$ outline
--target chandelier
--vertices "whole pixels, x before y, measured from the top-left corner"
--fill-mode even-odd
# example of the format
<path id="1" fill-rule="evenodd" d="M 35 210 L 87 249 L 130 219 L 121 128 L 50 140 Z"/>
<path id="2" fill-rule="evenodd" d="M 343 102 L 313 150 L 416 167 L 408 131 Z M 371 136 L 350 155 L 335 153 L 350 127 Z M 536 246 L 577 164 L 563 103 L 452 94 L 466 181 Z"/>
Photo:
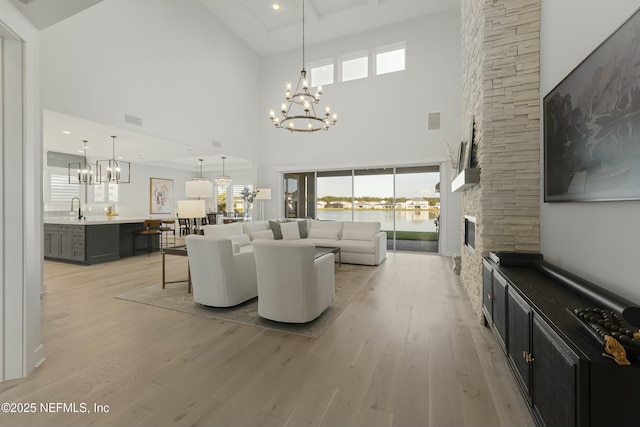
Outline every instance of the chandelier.
<path id="1" fill-rule="evenodd" d="M 122 160 L 116 160 L 115 149 L 115 142 L 116 136 L 111 136 L 112 140 L 112 158 L 108 160 L 101 160 L 96 162 L 96 179 L 98 184 L 104 182 L 118 184 L 130 183 L 130 163 Z"/>
<path id="2" fill-rule="evenodd" d="M 213 187 L 211 182 L 207 178 L 203 177 L 202 168 L 203 159 L 198 159 L 199 163 L 200 171 L 200 176 L 193 179 L 185 183 L 185 193 L 186 197 L 195 197 L 199 198 L 206 197 L 213 197 Z"/>
<path id="3" fill-rule="evenodd" d="M 231 177 L 225 175 L 225 168 L 224 166 L 226 157 L 222 157 L 223 166 L 223 170 L 222 175 L 220 175 L 215 178 L 216 185 L 222 189 L 223 190 L 227 188 L 232 181 Z"/>
<path id="4" fill-rule="evenodd" d="M 94 184 L 93 179 L 93 171 L 91 165 L 87 161 L 86 151 L 87 149 L 87 140 L 83 140 L 84 146 L 84 153 L 83 162 L 71 163 L 68 164 L 68 180 L 69 184 L 77 183 L 78 184 L 85 184 L 89 185 Z M 76 178 L 72 178 L 72 170 L 76 170 Z"/>
<path id="5" fill-rule="evenodd" d="M 337 121 L 337 113 L 331 113 L 330 107 L 326 107 L 323 115 L 318 115 L 315 110 L 315 104 L 319 103 L 322 92 L 322 87 L 318 86 L 315 94 L 310 94 L 305 65 L 305 5 L 304 0 L 302 0 L 302 69 L 300 77 L 294 93 L 292 94 L 292 84 L 287 82 L 285 96 L 285 101 L 281 105 L 281 117 L 276 116 L 275 110 L 270 109 L 270 118 L 276 128 L 286 129 L 292 132 L 313 132 L 321 130 L 328 130 L 330 125 L 335 125 Z"/>

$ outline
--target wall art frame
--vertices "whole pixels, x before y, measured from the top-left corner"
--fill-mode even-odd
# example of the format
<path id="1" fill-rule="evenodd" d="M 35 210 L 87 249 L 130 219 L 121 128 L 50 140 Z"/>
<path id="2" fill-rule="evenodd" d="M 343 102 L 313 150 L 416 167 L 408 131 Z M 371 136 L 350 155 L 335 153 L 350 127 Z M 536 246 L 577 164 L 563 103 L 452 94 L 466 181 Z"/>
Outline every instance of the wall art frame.
<path id="1" fill-rule="evenodd" d="M 640 8 L 591 53 L 554 88 L 543 99 L 544 202 L 607 201 L 640 200 L 640 80 L 640 66 L 637 60 L 640 56 Z"/>
<path id="2" fill-rule="evenodd" d="M 158 178 L 150 177 L 150 214 L 173 214 L 173 204 L 174 194 L 173 179 Z"/>

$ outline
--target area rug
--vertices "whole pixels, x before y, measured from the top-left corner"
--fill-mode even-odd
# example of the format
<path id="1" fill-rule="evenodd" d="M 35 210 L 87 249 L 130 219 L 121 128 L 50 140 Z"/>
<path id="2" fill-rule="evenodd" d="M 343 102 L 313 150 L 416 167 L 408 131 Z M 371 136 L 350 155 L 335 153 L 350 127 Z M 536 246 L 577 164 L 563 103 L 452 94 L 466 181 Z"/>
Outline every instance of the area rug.
<path id="1" fill-rule="evenodd" d="M 191 294 L 187 293 L 185 284 L 162 289 L 161 285 L 157 284 L 120 295 L 115 298 L 172 310 L 260 327 L 313 338 L 318 338 L 340 314 L 358 291 L 371 277 L 377 267 L 345 264 L 340 267 L 336 265 L 335 282 L 335 302 L 321 316 L 311 322 L 303 324 L 288 324 L 271 321 L 258 316 L 258 303 L 256 298 L 234 307 L 226 308 L 217 308 L 204 306 L 194 302 Z"/>

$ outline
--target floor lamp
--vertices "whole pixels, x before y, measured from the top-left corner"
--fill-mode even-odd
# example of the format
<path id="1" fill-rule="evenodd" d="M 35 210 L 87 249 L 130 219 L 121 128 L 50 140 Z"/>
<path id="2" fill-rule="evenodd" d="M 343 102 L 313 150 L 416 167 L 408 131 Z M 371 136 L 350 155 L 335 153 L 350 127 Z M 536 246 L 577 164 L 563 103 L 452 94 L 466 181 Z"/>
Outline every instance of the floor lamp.
<path id="1" fill-rule="evenodd" d="M 271 200 L 271 189 L 269 188 L 257 188 L 258 191 L 254 199 L 255 200 L 259 200 L 260 202 L 260 220 L 264 220 L 264 200 Z"/>

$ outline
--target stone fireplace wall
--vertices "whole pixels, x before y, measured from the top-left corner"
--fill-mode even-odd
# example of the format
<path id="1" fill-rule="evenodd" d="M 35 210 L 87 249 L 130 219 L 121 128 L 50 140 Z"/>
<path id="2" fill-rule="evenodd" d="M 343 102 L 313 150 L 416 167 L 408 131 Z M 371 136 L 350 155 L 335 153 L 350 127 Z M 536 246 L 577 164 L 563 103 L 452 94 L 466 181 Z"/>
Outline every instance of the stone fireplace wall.
<path id="1" fill-rule="evenodd" d="M 463 103 L 462 135 L 470 135 L 472 124 L 475 120 L 475 138 L 478 166 L 481 170 L 480 184 L 464 191 L 460 223 L 462 228 L 464 214 L 476 217 L 475 252 L 463 247 L 461 276 L 463 284 L 477 314 L 481 316 L 482 294 L 482 257 L 492 250 L 513 251 L 539 251 L 540 195 L 540 103 L 539 88 L 540 66 L 539 56 L 540 44 L 540 0 L 461 0 L 462 30 Z"/>

